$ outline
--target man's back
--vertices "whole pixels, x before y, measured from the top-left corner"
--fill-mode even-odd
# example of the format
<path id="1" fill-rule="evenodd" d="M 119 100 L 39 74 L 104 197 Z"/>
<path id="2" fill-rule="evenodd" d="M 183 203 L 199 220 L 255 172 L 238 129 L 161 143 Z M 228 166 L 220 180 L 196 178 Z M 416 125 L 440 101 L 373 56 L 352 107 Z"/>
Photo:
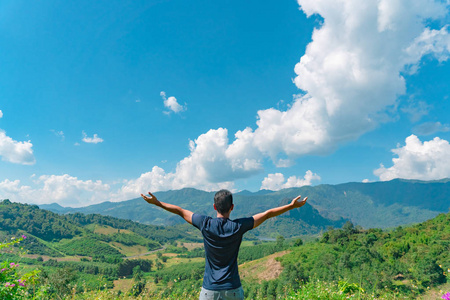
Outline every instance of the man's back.
<path id="1" fill-rule="evenodd" d="M 252 217 L 233 220 L 226 218 L 213 218 L 197 214 L 193 214 L 191 223 L 201 231 L 204 239 L 205 253 L 206 258 L 205 267 L 205 273 L 203 283 L 204 288 L 210 290 L 229 290 L 239 288 L 241 284 L 238 271 L 237 260 L 238 253 L 243 234 L 254 227 L 254 220 Z"/>
<path id="2" fill-rule="evenodd" d="M 155 196 L 148 192 L 149 196 L 141 195 L 148 203 L 158 206 L 181 217 L 187 222 L 194 225 L 201 230 L 204 240 L 206 259 L 203 287 L 200 294 L 200 300 L 211 299 L 227 299 L 231 300 L 240 299 L 244 299 L 244 293 L 240 281 L 237 264 L 237 257 L 243 234 L 247 231 L 260 225 L 267 219 L 275 217 L 292 209 L 298 208 L 302 206 L 306 203 L 307 197 L 301 200 L 301 196 L 294 198 L 291 203 L 283 206 L 273 208 L 249 218 L 230 220 L 229 217 L 234 207 L 231 192 L 224 190 L 219 190 L 214 197 L 214 208 L 217 212 L 217 218 L 212 218 L 207 216 L 199 215 L 175 205 L 158 201 Z"/>

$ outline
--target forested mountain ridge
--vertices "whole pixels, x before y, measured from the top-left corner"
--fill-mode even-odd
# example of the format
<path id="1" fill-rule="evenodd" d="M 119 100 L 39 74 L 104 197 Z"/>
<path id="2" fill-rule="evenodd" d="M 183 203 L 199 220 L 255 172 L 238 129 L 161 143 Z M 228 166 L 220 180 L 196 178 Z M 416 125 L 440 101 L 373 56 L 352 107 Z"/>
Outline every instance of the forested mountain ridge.
<path id="1" fill-rule="evenodd" d="M 3 200 L 0 204 L 0 231 L 7 234 L 16 234 L 23 231 L 30 237 L 24 241 L 31 254 L 35 253 L 42 255 L 58 256 L 65 255 L 90 255 L 82 248 L 89 245 L 104 243 L 102 253 L 121 256 L 119 252 L 106 245 L 111 242 L 134 245 L 139 244 L 151 250 L 160 248 L 162 244 L 182 239 L 189 241 L 200 241 L 198 237 L 181 230 L 169 226 L 165 227 L 138 223 L 130 220 L 122 220 L 114 217 L 95 214 L 85 215 L 81 213 L 77 213 L 62 215 L 42 209 L 35 205 L 13 203 L 8 200 Z M 100 234 L 94 231 L 95 225 L 113 228 L 117 232 L 113 234 Z"/>
<path id="2" fill-rule="evenodd" d="M 316 234 L 324 230 L 329 226 L 336 227 L 340 227 L 348 220 L 339 217 L 332 220 L 322 216 L 317 210 L 308 203 L 300 209 L 296 209 L 274 219 L 270 220 L 249 234 L 248 238 L 264 237 L 275 238 L 279 235 L 290 237 L 308 234 Z M 111 202 L 107 202 L 80 208 L 68 208 L 65 210 L 61 207 L 54 204 L 48 205 L 41 205 L 42 208 L 47 208 L 58 213 L 78 212 L 85 213 L 98 213 L 104 215 L 108 215 L 123 219 L 129 219 L 146 224 L 171 225 L 183 224 L 184 222 L 179 216 L 171 214 L 157 207 L 150 205 L 141 198 L 115 203 Z M 177 205 L 197 213 L 213 216 L 215 216 L 215 212 L 213 208 L 213 203 L 214 193 L 201 191 L 195 189 L 187 188 L 180 190 L 155 193 L 159 200 Z M 232 214 L 232 218 L 248 217 L 265 210 L 290 202 L 293 198 L 282 196 L 271 196 L 273 192 L 268 192 L 268 194 L 259 195 L 242 195 L 238 194 L 234 195 L 234 202 L 235 208 Z"/>
<path id="3" fill-rule="evenodd" d="M 430 181 L 424 181 L 396 179 L 391 181 L 367 183 L 347 183 L 335 185 L 322 185 L 285 189 L 278 191 L 261 191 L 254 193 L 243 191 L 234 195 L 235 207 L 233 217 L 239 217 L 248 216 L 279 205 L 283 202 L 300 194 L 309 198 L 308 203 L 319 212 L 320 216 L 328 220 L 322 224 L 311 224 L 317 227 L 328 226 L 340 226 L 329 220 L 335 220 L 341 225 L 343 220 L 350 219 L 354 224 L 369 228 L 387 228 L 401 225 L 421 222 L 434 217 L 440 213 L 448 212 L 450 205 L 450 180 Z M 120 202 L 106 202 L 81 208 L 66 208 L 53 204 L 40 206 L 58 213 L 78 212 L 109 215 L 123 219 L 129 219 L 146 224 L 170 225 L 183 222 L 177 217 L 150 205 L 140 198 Z M 186 189 L 154 193 L 160 200 L 178 205 L 195 212 L 210 215 L 215 215 L 212 206 L 214 193 L 202 191 L 190 188 Z M 292 222 L 297 219 L 288 217 Z"/>

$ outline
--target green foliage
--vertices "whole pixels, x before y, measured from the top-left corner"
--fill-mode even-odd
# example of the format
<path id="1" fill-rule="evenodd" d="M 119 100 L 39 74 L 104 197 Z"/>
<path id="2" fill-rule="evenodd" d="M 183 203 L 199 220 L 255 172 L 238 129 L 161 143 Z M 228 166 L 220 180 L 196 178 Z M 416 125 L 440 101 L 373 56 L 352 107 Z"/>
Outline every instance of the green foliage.
<path id="1" fill-rule="evenodd" d="M 118 266 L 109 264 L 108 263 L 84 261 L 79 262 L 73 261 L 64 261 L 58 262 L 53 259 L 51 259 L 43 264 L 45 267 L 64 268 L 74 270 L 81 273 L 86 274 L 98 275 L 102 275 L 107 278 L 113 279 L 117 279 L 118 275 Z"/>
<path id="2" fill-rule="evenodd" d="M 63 238 L 71 238 L 81 233 L 82 231 L 79 227 L 67 221 L 61 216 L 55 213 L 48 211 L 39 209 L 38 205 L 31 205 L 8 202 L 4 201 L 0 203 L 0 229 L 14 231 L 19 229 L 27 232 L 46 241 L 59 240 Z"/>
<path id="3" fill-rule="evenodd" d="M 130 260 L 126 259 L 128 260 L 123 260 L 118 266 L 118 276 L 128 276 L 133 274 L 133 270 L 138 266 L 142 272 L 150 272 L 153 264 L 152 260 L 136 259 Z"/>
<path id="4" fill-rule="evenodd" d="M 27 290 L 31 288 L 31 289 L 35 290 L 34 288 L 39 272 L 40 271 L 34 270 L 27 272 L 21 272 L 19 269 L 19 263 L 6 260 L 2 256 L 2 261 L 0 264 L 0 299 L 6 299 L 4 300 L 15 299 L 19 299 L 23 297 L 27 294 Z M 27 237 L 23 235 L 21 238 L 16 239 L 13 237 L 10 242 L 6 243 L 0 243 L 0 250 L 11 247 L 18 244 L 23 241 Z M 40 294 L 43 290 L 38 289 L 36 294 Z"/>
<path id="5" fill-rule="evenodd" d="M 303 245 L 303 240 L 301 238 L 297 238 L 294 242 L 293 245 L 297 247 Z"/>
<path id="6" fill-rule="evenodd" d="M 130 295 L 135 297 L 139 295 L 143 292 L 145 285 L 145 281 L 143 280 L 143 276 L 142 271 L 139 264 L 137 266 L 133 268 L 133 285 L 129 293 Z"/>
<path id="7" fill-rule="evenodd" d="M 184 247 L 178 247 L 170 245 L 166 247 L 165 252 L 170 253 L 178 253 L 176 254 L 186 253 L 188 252 L 187 248 L 183 246 Z M 158 256 L 160 252 L 158 252 L 157 254 Z"/>
<path id="8" fill-rule="evenodd" d="M 152 250 L 160 248 L 161 246 L 159 243 L 139 235 L 135 234 L 120 233 L 116 233 L 112 235 L 107 236 L 111 239 L 109 240 L 113 241 L 118 242 L 128 246 L 132 246 L 137 245 L 145 246 L 149 249 L 147 250 Z"/>
<path id="9" fill-rule="evenodd" d="M 342 229 L 332 229 L 324 233 L 320 243 L 304 243 L 300 238 L 290 243 L 294 248 L 289 248 L 290 244 L 280 236 L 276 242 L 256 244 L 250 247 L 242 247 L 238 257 L 240 263 L 260 258 L 288 248 L 292 251 L 279 259 L 284 269 L 277 279 L 257 283 L 243 279 L 243 285 L 248 299 L 412 299 L 427 289 L 446 282 L 444 271 L 450 268 L 450 216 L 442 214 L 432 220 L 409 227 L 399 227 L 391 231 L 376 229 L 365 230 L 348 222 L 344 224 Z M 150 232 L 143 235 L 135 231 L 157 228 L 131 222 L 122 223 L 114 218 L 95 215 L 87 216 L 74 214 L 70 216 L 60 216 L 78 229 L 81 235 L 70 240 L 61 240 L 58 244 L 35 238 L 45 252 L 54 247 L 65 253 L 91 256 L 92 260 L 87 257 L 82 262 L 49 260 L 44 263 L 34 259 L 21 258 L 20 267 L 16 267 L 17 280 L 29 277 L 29 285 L 20 292 L 20 286 L 6 286 L 0 283 L 0 290 L 12 291 L 17 288 L 14 297 L 45 299 L 92 299 L 97 296 L 106 299 L 183 299 L 197 298 L 204 270 L 204 263 L 184 263 L 168 267 L 160 262 L 167 256 L 161 255 L 154 265 L 158 270 L 151 272 L 154 262 L 146 260 L 123 260 L 121 253 L 106 243 L 113 241 L 129 245 L 145 245 L 149 242 L 158 247 L 163 240 L 175 244 L 172 233 L 176 235 L 176 230 L 171 232 L 168 237 L 159 236 L 160 241 Z M 116 228 L 120 226 L 134 233 L 120 233 L 108 235 L 94 234 L 82 226 L 89 225 L 91 221 Z M 104 290 L 112 287 L 114 278 L 133 275 L 133 288 L 120 294 Z M 166 251 L 179 252 L 179 256 L 199 257 L 205 254 L 203 249 L 188 250 L 169 245 Z M 13 253 L 2 253 L 2 261 L 18 262 L 17 243 L 7 246 Z M 26 271 L 22 268 L 37 268 L 26 264 L 39 265 L 43 263 L 42 271 Z M 156 291 L 153 283 L 151 292 L 144 285 L 150 279 L 156 283 Z M 11 228 L 7 231 L 16 232 L 22 228 Z M 6 206 L 15 204 L 6 202 L 1 204 Z M 4 296 L 0 293 L 0 299 L 9 299 Z M 9 271 L 4 274 L 14 274 Z"/>
<path id="10" fill-rule="evenodd" d="M 102 262 L 110 264 L 117 264 L 123 261 L 123 256 L 122 254 L 118 255 L 101 255 L 97 254 L 92 257 L 92 260 L 95 262 Z"/>
<path id="11" fill-rule="evenodd" d="M 30 254 L 34 254 L 54 256 L 62 256 L 58 250 L 62 250 L 65 254 L 74 255 L 73 254 L 94 256 L 95 254 L 104 256 L 113 255 L 117 255 L 119 251 L 116 251 L 102 247 L 106 252 L 102 252 L 92 253 L 94 248 L 91 242 L 95 240 L 98 245 L 106 245 L 98 241 L 111 242 L 118 242 L 129 246 L 140 245 L 147 247 L 150 250 L 161 248 L 161 243 L 172 242 L 182 239 L 189 241 L 199 241 L 199 238 L 192 236 L 181 230 L 169 227 L 146 225 L 134 222 L 130 220 L 122 220 L 112 217 L 92 214 L 87 216 L 79 213 L 64 215 L 59 215 L 55 213 L 41 209 L 35 205 L 29 205 L 16 203 L 12 203 L 8 200 L 0 201 L 0 229 L 13 233 L 21 230 L 31 234 L 30 240 L 24 242 Z M 133 233 L 116 233 L 111 235 L 95 234 L 83 227 L 92 224 L 105 225 L 120 229 L 126 229 Z M 57 242 L 63 239 L 70 239 L 81 236 L 88 249 L 87 251 L 82 250 L 79 243 L 74 240 L 72 246 L 71 243 L 62 245 L 54 250 L 50 242 Z"/>
<path id="12" fill-rule="evenodd" d="M 238 260 L 239 264 L 249 261 L 255 260 L 272 254 L 281 251 L 286 250 L 289 246 L 280 239 L 276 242 L 269 242 L 252 246 L 242 247 L 240 248 L 238 256 Z"/>
<path id="13" fill-rule="evenodd" d="M 292 290 L 292 286 L 285 284 L 282 280 L 276 279 L 274 280 L 264 281 L 258 284 L 254 282 L 249 283 L 244 281 L 243 286 L 245 293 L 245 297 L 248 299 L 272 299 L 270 300 L 279 299 L 285 299 Z"/>
<path id="14" fill-rule="evenodd" d="M 45 255 L 55 257 L 59 257 L 63 256 L 61 253 L 56 250 L 52 248 L 51 248 L 44 243 L 39 240 L 39 239 L 32 236 L 28 236 L 28 238 L 24 241 L 23 246 L 27 249 L 28 253 L 28 254 L 32 254 Z"/>
<path id="15" fill-rule="evenodd" d="M 403 299 L 410 299 L 410 297 L 401 294 L 395 291 L 388 291 L 384 290 L 378 295 L 372 294 L 368 294 L 356 283 L 349 284 L 349 282 L 341 281 L 337 284 L 334 282 L 326 282 L 314 279 L 306 283 L 302 284 L 300 288 L 294 291 L 291 291 L 289 296 L 283 299 L 298 300 L 306 299 L 311 300 L 321 300 L 325 299 L 330 300 L 359 299 L 376 299 L 380 300 Z"/>
<path id="16" fill-rule="evenodd" d="M 97 224 L 110 226 L 119 229 L 125 229 L 131 231 L 140 236 L 159 243 L 165 243 L 182 239 L 190 241 L 199 241 L 199 238 L 193 238 L 188 234 L 180 230 L 170 227 L 147 225 L 129 220 L 116 218 L 109 216 L 104 216 L 97 214 L 93 214 L 85 215 L 80 213 L 66 214 L 64 216 L 67 220 L 80 226 L 84 226 L 92 224 Z M 133 211 L 137 211 L 135 207 Z M 138 245 L 140 243 L 135 240 Z"/>
<path id="17" fill-rule="evenodd" d="M 118 256 L 122 255 L 118 250 L 105 243 L 100 242 L 97 240 L 90 238 L 81 238 L 79 239 L 75 239 L 65 243 L 59 245 L 58 249 L 68 255 L 94 256 L 99 254 L 104 255 L 113 255 Z"/>
<path id="18" fill-rule="evenodd" d="M 58 268 L 50 274 L 42 270 L 41 279 L 42 283 L 46 284 L 49 288 L 49 293 L 55 296 L 59 299 L 64 299 L 70 294 L 72 290 L 75 286 L 75 279 L 77 278 L 77 274 L 74 269 L 66 268 Z"/>
<path id="19" fill-rule="evenodd" d="M 188 263 L 171 266 L 162 270 L 160 270 L 155 273 L 155 277 L 158 281 L 169 282 L 192 281 L 196 281 L 202 278 L 204 273 L 205 263 L 203 262 L 197 262 L 195 263 Z"/>
<path id="20" fill-rule="evenodd" d="M 205 252 L 204 248 L 196 248 L 189 251 L 184 252 L 178 255 L 178 257 L 190 258 L 201 257 L 205 257 Z"/>
<path id="21" fill-rule="evenodd" d="M 118 232 L 113 234 L 107 234 L 89 233 L 89 237 L 106 242 L 115 242 L 123 244 L 128 246 L 132 246 L 139 245 L 147 247 L 149 251 L 161 248 L 161 244 L 155 241 L 137 234 L 133 233 L 122 233 Z"/>
<path id="22" fill-rule="evenodd" d="M 377 293 L 386 288 L 391 291 L 400 291 L 406 294 L 414 295 L 424 292 L 428 288 L 447 282 L 443 270 L 450 267 L 450 245 L 449 241 L 450 233 L 450 213 L 440 215 L 436 218 L 420 224 L 405 228 L 399 227 L 389 232 L 384 232 L 378 229 L 363 230 L 355 228 L 352 224 L 346 224 L 343 229 L 333 230 L 324 233 L 321 243 L 307 244 L 296 248 L 289 254 L 281 258 L 282 265 L 286 268 L 280 276 L 295 285 L 295 280 L 306 280 L 310 278 L 316 278 L 328 282 L 337 281 L 341 278 L 347 278 L 350 284 L 358 284 L 370 293 Z"/>
<path id="23" fill-rule="evenodd" d="M 317 209 L 314 208 L 308 203 L 300 208 L 294 209 L 275 218 L 270 219 L 266 221 L 259 227 L 251 231 L 251 233 L 257 236 L 276 238 L 283 236 L 287 238 L 296 237 L 303 235 L 316 234 L 328 227 L 341 227 L 346 220 L 342 218 L 337 218 L 337 220 L 331 220 L 322 216 Z M 280 202 L 279 198 L 275 203 L 272 202 L 272 207 L 288 204 L 292 201 L 292 197 L 282 197 Z M 270 199 L 274 198 L 266 194 L 265 198 Z M 253 210 L 258 211 L 256 207 Z"/>

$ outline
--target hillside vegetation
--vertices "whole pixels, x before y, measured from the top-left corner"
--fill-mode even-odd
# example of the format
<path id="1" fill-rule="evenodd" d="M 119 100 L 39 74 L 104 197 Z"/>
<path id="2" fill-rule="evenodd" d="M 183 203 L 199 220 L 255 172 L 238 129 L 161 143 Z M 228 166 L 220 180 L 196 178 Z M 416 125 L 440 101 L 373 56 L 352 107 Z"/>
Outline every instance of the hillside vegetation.
<path id="1" fill-rule="evenodd" d="M 0 230 L 4 234 L 15 235 L 19 232 L 26 232 L 29 237 L 24 243 L 31 254 L 46 255 L 54 257 L 68 255 L 93 256 L 125 256 L 114 245 L 114 243 L 127 246 L 133 246 L 138 245 L 146 247 L 149 251 L 161 248 L 162 244 L 182 240 L 198 242 L 200 238 L 175 228 L 141 224 L 128 220 L 123 220 L 108 216 L 94 215 L 84 215 L 80 213 L 61 215 L 41 209 L 35 205 L 12 203 L 7 199 L 0 203 Z M 108 234 L 102 234 L 95 230 L 95 226 L 100 227 L 108 227 L 115 231 Z"/>
<path id="2" fill-rule="evenodd" d="M 199 243 L 198 232 L 191 226 L 175 228 L 145 225 L 130 221 L 97 215 L 70 214 L 58 215 L 33 206 L 3 201 L 0 205 L 0 234 L 4 241 L 20 241 L 16 238 L 24 235 L 19 244 L 11 242 L 0 246 L 2 268 L 6 270 L 0 273 L 0 294 L 9 291 L 26 298 L 33 296 L 39 299 L 131 299 L 196 299 L 202 283 L 204 263 L 204 250 Z M 379 229 L 364 229 L 347 221 L 341 229 L 329 229 L 316 241 L 305 243 L 299 238 L 287 239 L 279 235 L 274 242 L 244 241 L 238 259 L 243 276 L 242 282 L 248 299 L 415 299 L 428 291 L 447 289 L 448 270 L 450 266 L 450 212 L 416 225 L 400 227 L 387 231 Z M 124 249 L 142 249 L 144 244 L 147 251 L 132 259 L 126 259 Z M 31 214 L 35 228 L 28 226 L 26 220 Z M 30 250 L 28 254 L 20 255 L 22 247 Z M 17 286 L 5 285 L 13 279 Z M 20 279 L 26 282 L 23 287 L 18 284 Z M 273 225 L 280 221 L 275 218 Z"/>

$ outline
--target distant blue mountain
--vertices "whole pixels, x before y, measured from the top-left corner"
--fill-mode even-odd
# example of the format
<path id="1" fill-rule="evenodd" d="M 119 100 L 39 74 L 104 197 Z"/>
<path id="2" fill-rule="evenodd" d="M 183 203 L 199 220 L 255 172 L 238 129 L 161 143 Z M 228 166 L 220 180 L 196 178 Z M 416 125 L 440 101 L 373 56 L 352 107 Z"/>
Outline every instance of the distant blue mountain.
<path id="1" fill-rule="evenodd" d="M 450 180 L 426 181 L 396 179 L 391 181 L 367 183 L 348 183 L 333 185 L 306 186 L 275 191 L 262 190 L 254 193 L 245 190 L 234 194 L 235 208 L 232 217 L 238 217 L 249 216 L 281 204 L 300 194 L 309 198 L 308 203 L 318 217 L 310 226 L 309 231 L 319 231 L 326 226 L 338 226 L 346 220 L 351 220 L 354 224 L 367 228 L 375 227 L 386 228 L 401 225 L 421 222 L 434 217 L 438 214 L 448 212 L 450 205 Z M 125 219 L 129 219 L 146 224 L 165 225 L 173 225 L 183 222 L 180 218 L 148 204 L 140 198 L 120 202 L 107 202 L 80 208 L 63 208 L 57 204 L 41 205 L 39 207 L 59 213 L 70 213 L 74 212 L 103 214 Z M 198 213 L 214 216 L 213 203 L 214 193 L 189 188 L 185 189 L 154 193 L 162 201 L 172 203 Z M 299 214 L 291 214 L 290 221 L 301 222 Z"/>
<path id="2" fill-rule="evenodd" d="M 273 191 L 264 189 L 256 192 L 252 192 L 247 190 L 243 190 L 235 194 L 236 195 L 249 196 L 260 195 L 264 195 L 269 194 L 275 192 Z"/>

